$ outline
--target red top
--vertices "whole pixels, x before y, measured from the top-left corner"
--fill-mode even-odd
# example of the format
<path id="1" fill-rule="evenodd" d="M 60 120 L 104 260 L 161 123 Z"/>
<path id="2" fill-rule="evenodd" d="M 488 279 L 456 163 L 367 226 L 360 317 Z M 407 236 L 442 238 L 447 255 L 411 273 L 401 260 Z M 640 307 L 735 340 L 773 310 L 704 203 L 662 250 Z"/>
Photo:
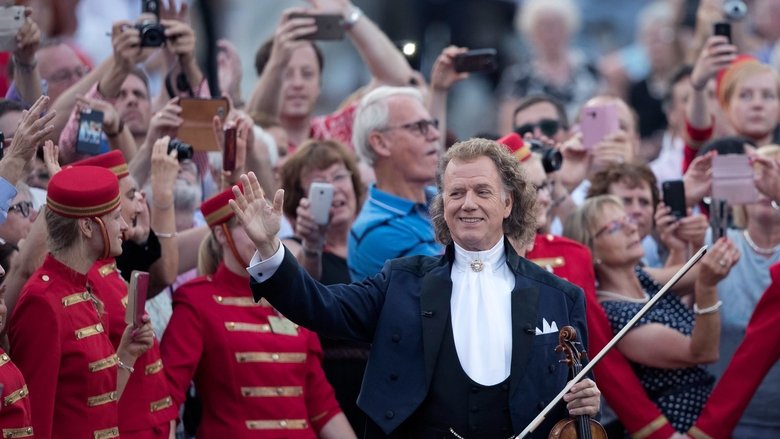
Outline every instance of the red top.
<path id="1" fill-rule="evenodd" d="M 701 145 L 706 142 L 712 137 L 714 130 L 714 117 L 713 122 L 708 128 L 699 128 L 692 126 L 686 118 L 685 123 L 686 134 L 687 133 L 684 151 L 683 166 L 682 172 L 686 172 L 691 163 L 695 158 Z"/>
<path id="2" fill-rule="evenodd" d="M 341 411 L 321 368 L 322 351 L 317 335 L 281 317 L 267 302 L 255 303 L 249 287 L 249 279 L 231 272 L 221 263 L 214 276 L 201 276 L 181 286 L 173 295 L 173 313 L 163 338 L 161 349 L 167 375 L 177 406 L 183 402 L 189 383 L 193 380 L 201 398 L 209 403 L 203 405 L 202 420 L 197 433 L 197 438 L 315 438 L 317 433 L 330 419 Z"/>
<path id="3" fill-rule="evenodd" d="M 152 348 L 138 358 L 133 366 L 135 370 L 130 376 L 119 403 L 119 428 L 122 433 L 144 431 L 149 433 L 148 437 L 155 437 L 154 431 L 163 435 L 160 439 L 167 439 L 166 429 L 170 421 L 178 417 L 178 411 L 173 403 L 165 376 L 158 343 L 155 338 Z M 96 262 L 87 275 L 95 293 L 103 302 L 108 317 L 110 330 L 109 335 L 112 345 L 118 347 L 124 330 L 127 325 L 124 320 L 128 292 L 127 285 L 117 270 L 114 258 L 108 258 Z"/>
<path id="4" fill-rule="evenodd" d="M 28 388 L 21 373 L 5 352 L 0 347 L 0 382 L 3 386 L 2 393 L 2 410 L 0 410 L 0 432 L 3 438 L 10 437 L 33 437 L 33 432 L 31 414 L 31 406 Z"/>
<path id="5" fill-rule="evenodd" d="M 703 410 L 689 434 L 697 438 L 729 439 L 733 431 L 755 392 L 772 366 L 780 359 L 780 337 L 777 332 L 780 322 L 780 263 L 770 267 L 771 283 L 757 304 L 746 329 L 745 337 L 735 353 L 725 372 L 717 384 Z"/>
<path id="6" fill-rule="evenodd" d="M 629 362 L 617 349 L 614 349 L 594 367 L 594 377 L 601 392 L 624 426 L 635 439 L 666 439 L 675 432 L 673 428 L 652 401 L 648 398 L 643 386 L 633 371 Z M 537 234 L 534 243 L 534 248 L 525 257 L 583 289 L 585 293 L 589 345 L 588 347 L 589 357 L 593 358 L 613 337 L 612 329 L 604 311 L 597 300 L 595 292 L 595 278 L 591 253 L 587 247 L 575 241 L 559 236 Z"/>
<path id="7" fill-rule="evenodd" d="M 354 151 L 354 146 L 352 143 L 352 131 L 355 114 L 359 103 L 357 99 L 332 113 L 312 118 L 310 122 L 310 131 L 309 138 L 320 140 L 334 140 L 340 142 L 349 150 Z M 292 143 L 288 143 L 288 151 L 292 152 L 299 146 Z"/>
<path id="8" fill-rule="evenodd" d="M 108 322 L 104 315 L 99 315 L 97 303 L 87 288 L 87 276 L 74 271 L 48 254 L 42 265 L 30 278 L 24 286 L 10 322 L 9 333 L 10 345 L 15 363 L 26 379 L 30 393 L 34 431 L 39 437 L 56 439 L 91 438 L 118 438 L 117 369 L 117 357 L 107 334 Z"/>

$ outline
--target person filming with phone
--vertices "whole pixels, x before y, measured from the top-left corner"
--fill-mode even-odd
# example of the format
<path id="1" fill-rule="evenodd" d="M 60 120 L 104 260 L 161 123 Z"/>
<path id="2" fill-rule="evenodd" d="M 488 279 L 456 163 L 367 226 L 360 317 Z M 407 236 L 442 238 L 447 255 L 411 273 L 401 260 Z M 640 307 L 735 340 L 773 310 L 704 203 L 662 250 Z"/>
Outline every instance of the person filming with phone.
<path id="1" fill-rule="evenodd" d="M 441 437 L 497 438 L 519 433 L 568 382 L 568 371 L 552 348 L 558 343 L 558 327 L 574 325 L 581 341 L 587 345 L 583 291 L 517 255 L 507 238 L 528 242 L 535 233 L 535 189 L 527 182 L 516 158 L 497 142 L 478 138 L 455 144 L 440 162 L 437 177 L 439 193 L 431 207 L 438 240 L 447 247 L 444 255 L 407 257 L 388 261 L 381 272 L 357 283 L 325 286 L 308 276 L 277 238 L 285 192 L 277 190 L 272 203 L 267 201 L 254 173 L 242 176 L 244 193 L 234 186 L 231 207 L 256 249 L 248 269 L 255 301 L 264 298 L 296 322 L 326 335 L 373 343 L 358 405 L 370 417 L 365 438 L 398 437 L 406 438 Z M 593 416 L 599 411 L 600 392 L 593 381 L 586 379 L 573 386 L 537 431 L 546 436 L 553 423 L 568 414 Z"/>

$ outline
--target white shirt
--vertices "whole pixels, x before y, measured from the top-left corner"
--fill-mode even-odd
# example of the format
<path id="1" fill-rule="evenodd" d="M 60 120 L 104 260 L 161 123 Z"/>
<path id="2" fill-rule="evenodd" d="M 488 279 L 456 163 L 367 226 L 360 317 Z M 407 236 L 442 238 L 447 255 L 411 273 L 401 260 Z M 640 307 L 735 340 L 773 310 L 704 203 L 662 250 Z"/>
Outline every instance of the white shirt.
<path id="1" fill-rule="evenodd" d="M 503 238 L 490 250 L 479 252 L 469 252 L 455 244 L 455 260 L 451 273 L 453 286 L 450 304 L 453 335 L 458 358 L 464 371 L 473 381 L 486 386 L 498 384 L 508 378 L 511 367 L 512 337 L 511 294 L 515 284 L 515 276 L 506 263 Z M 480 272 L 472 269 L 473 261 L 481 261 L 483 267 Z"/>

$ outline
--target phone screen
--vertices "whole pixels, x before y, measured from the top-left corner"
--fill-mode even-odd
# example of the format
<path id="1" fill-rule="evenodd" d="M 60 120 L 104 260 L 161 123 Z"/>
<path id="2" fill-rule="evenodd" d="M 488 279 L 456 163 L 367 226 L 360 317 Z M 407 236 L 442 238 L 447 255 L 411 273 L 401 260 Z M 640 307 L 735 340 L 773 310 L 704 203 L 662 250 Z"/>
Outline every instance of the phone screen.
<path id="1" fill-rule="evenodd" d="M 682 180 L 676 180 L 674 181 L 667 181 L 662 184 L 663 196 L 663 201 L 670 209 L 672 215 L 679 219 L 685 217 L 687 213 L 685 197 L 684 185 Z"/>
<path id="2" fill-rule="evenodd" d="M 77 152 L 92 155 L 96 155 L 101 152 L 102 138 L 103 112 L 95 110 L 87 109 L 80 112 L 76 148 Z"/>

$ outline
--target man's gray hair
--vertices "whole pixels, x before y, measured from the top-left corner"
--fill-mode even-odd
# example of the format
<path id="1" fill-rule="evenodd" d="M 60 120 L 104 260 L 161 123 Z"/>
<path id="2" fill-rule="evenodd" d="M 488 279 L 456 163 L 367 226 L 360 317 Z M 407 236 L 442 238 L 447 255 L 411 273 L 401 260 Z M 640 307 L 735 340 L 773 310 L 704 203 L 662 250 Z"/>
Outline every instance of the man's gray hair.
<path id="1" fill-rule="evenodd" d="M 370 166 L 374 165 L 376 158 L 376 154 L 369 143 L 369 137 L 372 132 L 387 126 L 389 116 L 388 99 L 395 96 L 407 96 L 418 100 L 423 104 L 423 97 L 418 89 L 411 87 L 380 86 L 367 94 L 362 98 L 356 111 L 353 124 L 352 141 L 359 158 Z"/>

